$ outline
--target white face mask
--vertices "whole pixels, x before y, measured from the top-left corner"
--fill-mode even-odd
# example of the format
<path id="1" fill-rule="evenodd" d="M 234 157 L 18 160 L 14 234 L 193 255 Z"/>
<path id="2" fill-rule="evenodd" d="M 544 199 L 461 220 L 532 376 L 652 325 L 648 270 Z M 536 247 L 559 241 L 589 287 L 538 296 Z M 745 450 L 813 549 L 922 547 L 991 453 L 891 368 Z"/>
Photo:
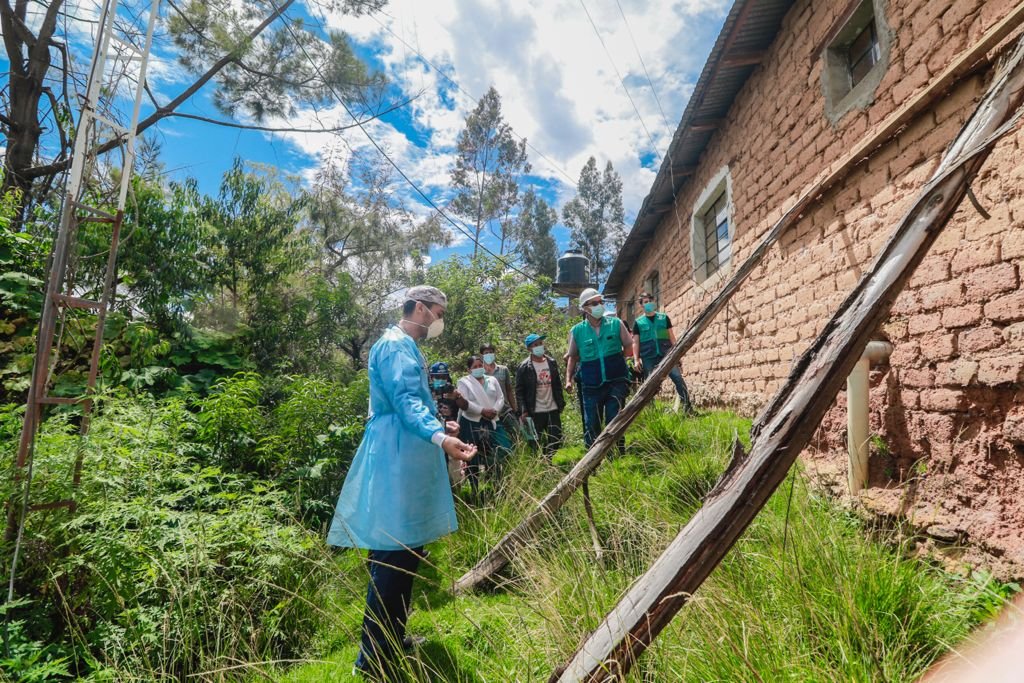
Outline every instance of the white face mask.
<path id="1" fill-rule="evenodd" d="M 444 329 L 444 320 L 432 312 L 426 304 L 420 302 L 429 313 L 434 316 L 434 320 L 429 325 L 425 325 L 411 321 L 414 324 L 426 329 L 426 339 L 432 339 L 441 335 Z"/>

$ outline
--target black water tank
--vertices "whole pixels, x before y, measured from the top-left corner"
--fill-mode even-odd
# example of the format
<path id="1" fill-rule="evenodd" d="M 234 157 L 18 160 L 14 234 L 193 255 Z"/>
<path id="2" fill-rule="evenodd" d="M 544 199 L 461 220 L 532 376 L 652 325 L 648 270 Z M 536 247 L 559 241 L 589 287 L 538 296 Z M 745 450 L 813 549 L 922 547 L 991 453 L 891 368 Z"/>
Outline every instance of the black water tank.
<path id="1" fill-rule="evenodd" d="M 556 284 L 562 284 L 566 285 L 575 284 L 585 284 L 589 283 L 589 278 L 588 274 L 589 266 L 589 261 L 580 250 L 570 249 L 565 252 L 558 260 L 557 265 Z"/>

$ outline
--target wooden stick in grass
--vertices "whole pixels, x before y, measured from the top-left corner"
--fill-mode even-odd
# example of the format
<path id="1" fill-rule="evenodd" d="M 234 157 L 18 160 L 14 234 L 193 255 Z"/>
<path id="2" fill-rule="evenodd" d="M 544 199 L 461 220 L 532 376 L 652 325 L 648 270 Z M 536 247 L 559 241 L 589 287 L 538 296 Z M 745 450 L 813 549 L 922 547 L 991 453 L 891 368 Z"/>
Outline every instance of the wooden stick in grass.
<path id="1" fill-rule="evenodd" d="M 666 376 L 729 302 L 732 296 L 755 269 L 786 230 L 796 223 L 801 216 L 820 196 L 838 183 L 869 156 L 873 150 L 896 135 L 899 130 L 927 108 L 943 98 L 951 87 L 966 75 L 988 62 L 990 52 L 997 50 L 1001 42 L 1024 22 L 1024 1 L 955 60 L 946 70 L 923 90 L 891 115 L 870 135 L 805 189 L 792 207 L 777 221 L 754 251 L 746 258 L 720 292 L 694 320 L 679 338 L 669 353 L 618 416 L 610 422 L 582 459 L 518 526 L 509 532 L 471 569 L 455 582 L 455 593 L 471 590 L 501 570 L 524 544 L 528 543 L 549 516 L 559 509 L 572 494 L 599 465 L 608 451 L 623 434 L 645 405 L 656 396 Z"/>
<path id="2" fill-rule="evenodd" d="M 951 144 L 934 173 L 873 264 L 800 361 L 757 423 L 749 456 L 737 449 L 727 471 L 692 519 L 644 575 L 637 580 L 573 656 L 551 676 L 550 683 L 594 683 L 621 680 L 643 652 L 715 568 L 771 496 L 813 434 L 873 334 L 888 315 L 892 304 L 965 196 L 970 183 L 1000 137 L 1012 130 L 1024 113 L 1024 37 L 1002 67 L 972 117 Z"/>

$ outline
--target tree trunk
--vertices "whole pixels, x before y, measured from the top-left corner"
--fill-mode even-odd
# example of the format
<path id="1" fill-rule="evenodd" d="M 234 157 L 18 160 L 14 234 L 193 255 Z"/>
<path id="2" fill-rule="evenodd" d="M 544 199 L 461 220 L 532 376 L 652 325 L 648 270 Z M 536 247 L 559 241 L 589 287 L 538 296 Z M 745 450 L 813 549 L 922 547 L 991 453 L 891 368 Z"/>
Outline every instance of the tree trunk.
<path id="1" fill-rule="evenodd" d="M 25 172 L 33 166 L 40 138 L 39 103 L 43 93 L 44 79 L 51 65 L 50 45 L 62 0 L 54 0 L 47 9 L 37 35 L 33 36 L 25 23 L 27 3 L 18 2 L 14 9 L 4 0 L 0 4 L 0 26 L 10 67 L 8 141 L 3 163 L 3 178 L 0 184 L 0 197 L 12 191 L 20 192 L 20 196 L 13 222 L 15 230 L 20 227 L 32 188 L 32 178 Z"/>
<path id="2" fill-rule="evenodd" d="M 811 438 L 872 335 L 887 318 L 891 306 L 964 197 L 971 182 L 999 138 L 1014 129 L 1024 112 L 1020 105 L 1024 95 L 1024 41 L 1023 37 L 968 123 L 952 143 L 932 177 L 869 270 L 798 363 L 788 379 L 756 423 L 749 457 L 738 447 L 731 463 L 701 508 L 643 577 L 637 580 L 566 665 L 551 675 L 550 683 L 621 681 L 639 657 L 715 568 L 785 478 L 793 462 Z"/>

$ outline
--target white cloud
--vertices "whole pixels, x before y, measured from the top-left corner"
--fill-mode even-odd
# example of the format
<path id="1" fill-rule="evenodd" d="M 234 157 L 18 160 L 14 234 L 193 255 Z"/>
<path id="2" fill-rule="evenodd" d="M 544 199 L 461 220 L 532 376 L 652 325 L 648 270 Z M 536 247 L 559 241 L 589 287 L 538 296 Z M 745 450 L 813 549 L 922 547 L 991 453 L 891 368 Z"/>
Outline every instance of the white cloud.
<path id="1" fill-rule="evenodd" d="M 502 95 L 504 118 L 540 152 L 530 151 L 534 176 L 557 183 L 554 189 L 560 203 L 571 197 L 579 171 L 589 156 L 594 155 L 601 166 L 610 159 L 623 178 L 627 214 L 635 213 L 653 181 L 657 164 L 672 135 L 729 3 L 724 0 L 686 0 L 671 2 L 619 0 L 635 39 L 635 45 L 615 0 L 584 0 L 616 67 L 626 81 L 643 123 L 639 120 L 579 0 L 524 0 L 518 4 L 498 0 L 392 0 L 383 13 L 357 18 L 339 15 L 327 16 L 330 27 L 346 31 L 356 42 L 373 48 L 388 77 L 408 94 L 425 91 L 411 106 L 414 126 L 429 135 L 428 147 L 419 147 L 394 126 L 376 120 L 366 125 L 373 136 L 387 148 L 401 168 L 431 195 L 445 196 L 454 143 L 468 112 L 491 84 Z M 290 138 L 313 158 L 332 136 L 297 135 Z M 416 50 L 435 66 L 446 70 L 471 97 L 454 89 L 442 76 L 419 60 Z M 365 149 L 369 143 L 357 129 L 343 134 L 352 149 Z M 638 56 L 639 50 L 665 112 L 660 111 Z M 348 119 L 334 109 L 320 117 L 327 122 Z M 315 123 L 312 112 L 303 112 L 292 124 Z M 650 164 L 653 136 L 657 158 Z"/>

